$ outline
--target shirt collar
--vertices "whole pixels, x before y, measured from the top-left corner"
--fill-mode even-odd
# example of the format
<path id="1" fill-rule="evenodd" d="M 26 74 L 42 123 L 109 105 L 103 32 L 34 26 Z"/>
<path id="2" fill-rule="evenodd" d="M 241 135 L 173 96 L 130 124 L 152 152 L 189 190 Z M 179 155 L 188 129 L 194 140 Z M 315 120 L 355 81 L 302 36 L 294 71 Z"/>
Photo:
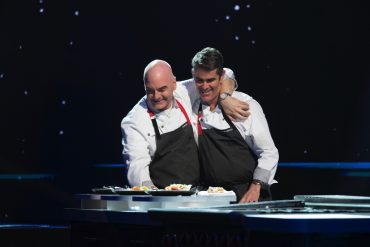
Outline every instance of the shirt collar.
<path id="1" fill-rule="evenodd" d="M 173 100 L 171 104 L 171 107 L 163 111 L 153 111 L 154 113 L 157 117 L 160 116 L 165 116 L 170 117 L 173 109 L 176 108 L 177 108 L 177 103 L 174 97 Z"/>
<path id="2" fill-rule="evenodd" d="M 214 112 L 221 113 L 221 109 L 218 103 L 213 111 L 210 110 L 210 106 L 205 104 L 202 104 L 200 100 L 200 102 L 202 105 L 202 110 L 205 111 L 214 113 L 216 113 Z"/>

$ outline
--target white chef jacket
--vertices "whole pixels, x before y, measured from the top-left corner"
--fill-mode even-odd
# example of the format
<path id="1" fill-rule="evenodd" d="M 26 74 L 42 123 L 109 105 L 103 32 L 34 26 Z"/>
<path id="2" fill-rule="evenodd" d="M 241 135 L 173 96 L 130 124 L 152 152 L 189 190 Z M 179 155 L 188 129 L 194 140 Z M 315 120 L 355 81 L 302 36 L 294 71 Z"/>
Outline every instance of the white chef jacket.
<path id="1" fill-rule="evenodd" d="M 249 104 L 250 115 L 246 120 L 233 122 L 236 127 L 247 144 L 256 155 L 258 158 L 258 163 L 253 175 L 253 178 L 269 184 L 275 183 L 274 176 L 276 172 L 279 156 L 277 148 L 276 148 L 270 133 L 267 121 L 263 112 L 262 108 L 258 102 L 248 95 L 241 92 L 235 91 L 232 96 Z M 221 130 L 230 128 L 229 124 L 224 119 L 221 109 L 217 106 L 212 113 L 209 106 L 203 105 L 202 107 L 203 111 L 201 124 L 203 129 L 209 129 L 213 128 Z M 200 100 L 198 98 L 193 105 L 193 118 L 197 118 Z"/>
<path id="2" fill-rule="evenodd" d="M 151 162 L 156 150 L 156 141 L 154 128 L 148 112 L 146 101 L 146 96 L 144 96 L 134 107 L 121 122 L 123 153 L 124 160 L 129 167 L 127 177 L 131 186 L 140 186 L 144 183 L 145 184 L 151 183 L 151 180 L 149 172 L 149 165 Z M 174 93 L 174 98 L 180 102 L 189 116 L 193 129 L 197 127 L 197 118 L 193 119 L 192 106 L 198 97 L 198 93 L 196 89 L 193 79 L 180 82 L 177 82 L 177 87 Z M 166 133 L 176 130 L 186 122 L 186 118 L 174 100 L 171 108 L 155 114 L 160 134 Z"/>

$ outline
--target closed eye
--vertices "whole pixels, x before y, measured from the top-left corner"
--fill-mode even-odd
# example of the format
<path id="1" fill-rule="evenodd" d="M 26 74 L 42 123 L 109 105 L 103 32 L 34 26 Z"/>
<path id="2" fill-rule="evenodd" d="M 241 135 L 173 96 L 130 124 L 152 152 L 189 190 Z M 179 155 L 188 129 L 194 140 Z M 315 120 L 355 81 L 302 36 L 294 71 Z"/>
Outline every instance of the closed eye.
<path id="1" fill-rule="evenodd" d="M 165 92 L 166 91 L 168 87 L 166 86 L 162 86 L 164 87 L 160 87 L 158 90 L 158 92 Z"/>

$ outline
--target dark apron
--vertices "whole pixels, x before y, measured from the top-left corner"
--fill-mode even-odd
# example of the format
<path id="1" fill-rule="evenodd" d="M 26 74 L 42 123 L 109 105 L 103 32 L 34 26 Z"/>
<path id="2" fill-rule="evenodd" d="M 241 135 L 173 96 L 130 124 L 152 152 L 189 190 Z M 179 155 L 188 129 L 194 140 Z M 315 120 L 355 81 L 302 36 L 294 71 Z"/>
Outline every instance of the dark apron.
<path id="1" fill-rule="evenodd" d="M 204 186 L 221 186 L 228 190 L 233 190 L 236 194 L 239 201 L 248 189 L 253 178 L 253 174 L 257 164 L 257 157 L 251 150 L 243 138 L 238 130 L 221 108 L 224 118 L 230 126 L 230 128 L 225 130 L 211 129 L 203 129 L 199 135 L 198 141 L 199 155 L 201 166 L 201 178 L 204 183 Z M 198 120 L 202 115 L 202 104 L 200 104 L 198 114 Z M 260 196 L 260 200 L 264 200 L 264 198 Z M 261 196 L 266 194 L 264 191 Z"/>
<path id="2" fill-rule="evenodd" d="M 154 113 L 148 111 L 151 117 L 156 136 L 156 150 L 153 159 L 149 166 L 150 176 L 153 183 L 159 188 L 163 188 L 171 184 L 191 184 L 194 186 L 198 185 L 200 176 L 200 166 L 199 164 L 197 147 L 194 136 L 190 120 L 182 105 L 176 100 L 177 104 L 187 120 L 187 122 L 177 129 L 173 131 L 160 135 Z"/>

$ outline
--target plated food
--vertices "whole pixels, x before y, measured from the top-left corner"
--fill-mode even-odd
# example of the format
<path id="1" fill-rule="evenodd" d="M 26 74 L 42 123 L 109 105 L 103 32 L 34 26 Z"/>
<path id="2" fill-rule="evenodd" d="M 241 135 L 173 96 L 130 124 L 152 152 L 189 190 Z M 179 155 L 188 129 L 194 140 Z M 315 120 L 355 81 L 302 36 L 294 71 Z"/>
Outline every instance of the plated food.
<path id="1" fill-rule="evenodd" d="M 197 195 L 200 196 L 208 196 L 215 197 L 213 196 L 222 197 L 232 197 L 235 198 L 231 200 L 236 200 L 236 196 L 235 192 L 231 190 L 229 191 L 223 188 L 224 187 L 209 186 L 207 190 L 203 191 L 199 191 Z"/>
<path id="2" fill-rule="evenodd" d="M 158 188 L 156 186 L 152 185 L 151 186 L 147 187 L 149 186 L 135 186 L 130 189 L 136 191 L 141 191 L 154 190 L 158 190 Z"/>
<path id="3" fill-rule="evenodd" d="M 189 191 L 191 189 L 192 185 L 182 184 L 172 184 L 170 185 L 165 187 L 165 190 L 170 191 L 175 191 L 179 190 L 184 191 Z"/>
<path id="4" fill-rule="evenodd" d="M 115 189 L 114 193 L 121 195 L 147 195 L 147 192 L 152 191 L 156 191 L 159 189 L 155 186 L 153 185 L 151 186 L 135 186 L 130 188 L 130 187 Z"/>
<path id="5" fill-rule="evenodd" d="M 226 190 L 222 187 L 212 187 L 210 186 L 207 191 L 209 193 L 224 193 L 225 191 Z"/>

